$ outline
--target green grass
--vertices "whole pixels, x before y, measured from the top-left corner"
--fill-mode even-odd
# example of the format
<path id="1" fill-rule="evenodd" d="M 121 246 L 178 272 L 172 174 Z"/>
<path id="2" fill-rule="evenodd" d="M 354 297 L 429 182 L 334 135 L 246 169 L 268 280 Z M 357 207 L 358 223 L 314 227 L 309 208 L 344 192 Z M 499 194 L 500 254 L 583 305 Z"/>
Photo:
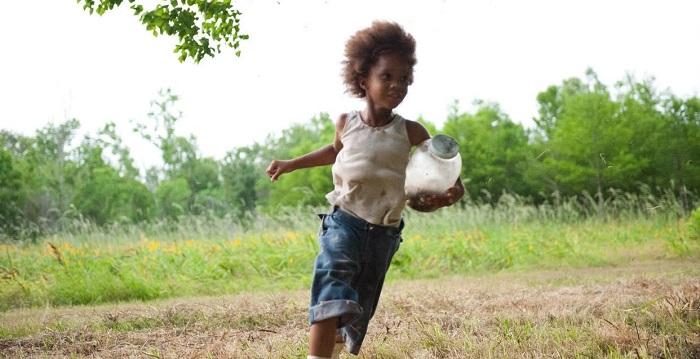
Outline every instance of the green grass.
<path id="1" fill-rule="evenodd" d="M 0 244 L 0 310 L 23 307 L 89 304 L 186 296 L 309 288 L 317 245 L 318 221 L 311 208 L 281 213 L 276 218 L 262 217 L 244 229 L 224 220 L 193 218 L 172 225 L 128 226 L 105 228 L 89 227 L 46 238 L 38 243 Z M 395 257 L 387 280 L 433 278 L 445 275 L 539 268 L 610 266 L 633 260 L 700 256 L 700 241 L 688 235 L 687 221 L 670 214 L 647 214 L 628 211 L 611 216 L 581 216 L 563 206 L 556 208 L 538 208 L 506 203 L 496 207 L 475 205 L 460 209 L 444 209 L 432 214 L 409 212 L 401 246 Z"/>

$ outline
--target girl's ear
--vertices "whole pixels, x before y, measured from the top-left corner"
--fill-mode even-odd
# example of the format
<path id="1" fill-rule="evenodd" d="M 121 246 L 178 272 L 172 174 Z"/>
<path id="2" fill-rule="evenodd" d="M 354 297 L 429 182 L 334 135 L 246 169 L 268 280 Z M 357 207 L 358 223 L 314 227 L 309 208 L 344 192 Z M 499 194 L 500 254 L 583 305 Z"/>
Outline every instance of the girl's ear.
<path id="1" fill-rule="evenodd" d="M 359 81 L 359 85 L 363 90 L 367 91 L 367 79 L 365 77 L 361 77 Z"/>

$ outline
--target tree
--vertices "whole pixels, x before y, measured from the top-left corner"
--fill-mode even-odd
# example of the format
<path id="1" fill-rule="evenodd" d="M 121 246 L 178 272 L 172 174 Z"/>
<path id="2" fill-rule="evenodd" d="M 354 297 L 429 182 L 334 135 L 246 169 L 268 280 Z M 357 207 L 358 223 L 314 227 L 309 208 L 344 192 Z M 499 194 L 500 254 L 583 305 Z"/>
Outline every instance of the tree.
<path id="1" fill-rule="evenodd" d="M 116 125 L 112 122 L 108 122 L 99 132 L 98 142 L 99 146 L 105 149 L 111 149 L 112 155 L 117 156 L 119 173 L 127 178 L 136 179 L 139 175 L 139 171 L 135 166 L 128 147 L 124 145 L 121 139 L 116 132 Z"/>
<path id="2" fill-rule="evenodd" d="M 19 230 L 21 218 L 21 208 L 25 199 L 21 173 L 14 167 L 12 154 L 4 148 L 0 147 L 0 234 L 4 233 L 10 236 L 15 236 Z"/>
<path id="3" fill-rule="evenodd" d="M 32 223 L 34 219 L 27 210 L 31 192 L 36 179 L 29 175 L 31 171 L 31 166 L 26 157 L 32 150 L 34 143 L 32 138 L 2 130 L 0 134 L 0 232 L 15 238 L 25 224 Z"/>
<path id="4" fill-rule="evenodd" d="M 240 216 L 252 212 L 259 203 L 259 189 L 267 178 L 264 172 L 266 164 L 261 156 L 263 148 L 258 143 L 251 146 L 238 148 L 229 152 L 224 159 L 222 165 L 222 185 L 224 192 L 224 197 L 228 206 L 236 215 Z"/>
<path id="5" fill-rule="evenodd" d="M 623 81 L 618 82 L 617 87 L 620 92 L 617 101 L 620 107 L 619 114 L 620 126 L 624 127 L 629 134 L 627 145 L 630 153 L 637 161 L 636 166 L 640 168 L 638 174 L 634 177 L 629 177 L 617 186 L 630 193 L 636 191 L 641 183 L 652 188 L 658 187 L 669 188 L 669 154 L 663 148 L 668 148 L 670 137 L 665 128 L 665 123 L 661 97 L 656 91 L 653 84 L 653 78 L 649 78 L 639 82 L 629 73 Z"/>
<path id="6" fill-rule="evenodd" d="M 76 165 L 71 159 L 72 152 L 71 143 L 80 124 L 76 119 L 72 119 L 58 125 L 50 124 L 38 130 L 32 142 L 32 146 L 27 152 L 26 159 L 28 163 L 26 174 L 32 182 L 32 190 L 29 207 L 25 212 L 31 218 L 37 221 L 41 219 L 50 227 L 56 228 L 69 214 L 70 210 L 69 206 L 74 194 L 73 175 Z"/>
<path id="7" fill-rule="evenodd" d="M 181 197 L 178 197 L 178 212 L 199 214 L 203 212 L 214 212 L 221 215 L 225 213 L 226 209 L 224 192 L 221 187 L 221 164 L 212 158 L 204 158 L 199 155 L 195 136 L 184 137 L 176 134 L 175 126 L 181 115 L 175 108 L 178 97 L 168 89 L 159 91 L 159 98 L 151 102 L 152 109 L 148 115 L 153 122 L 150 127 L 141 123 L 136 124 L 135 132 L 139 132 L 143 138 L 150 142 L 160 150 L 164 165 L 163 170 L 151 169 L 146 174 L 150 188 L 160 188 L 158 182 L 161 178 L 169 181 L 183 179 L 188 187 L 188 191 L 184 192 L 178 190 L 178 194 L 189 193 L 186 203 L 180 203 Z M 173 209 L 167 209 L 160 212 L 172 217 Z M 174 187 L 172 183 L 167 186 L 169 192 Z M 159 204 L 168 202 L 159 201 Z"/>
<path id="8" fill-rule="evenodd" d="M 700 98 L 694 97 L 685 100 L 672 96 L 664 104 L 666 109 L 665 124 L 665 136 L 668 140 L 667 145 L 661 150 L 666 152 L 667 163 L 671 179 L 678 187 L 682 203 L 685 209 L 691 209 L 691 204 L 687 194 L 688 189 L 700 189 Z"/>
<path id="9" fill-rule="evenodd" d="M 477 102 L 478 108 L 475 114 L 453 112 L 443 126 L 443 132 L 456 139 L 460 147 L 460 154 L 463 162 L 461 175 L 463 180 L 467 182 L 467 190 L 472 197 L 476 198 L 486 193 L 498 195 L 505 191 L 523 194 L 527 194 L 528 190 L 524 181 L 523 176 L 527 163 L 526 157 L 528 153 L 528 137 L 524 128 L 519 124 L 512 122 L 508 116 L 502 112 L 497 104 Z"/>
<path id="10" fill-rule="evenodd" d="M 548 129 L 547 153 L 542 158 L 543 172 L 556 183 L 556 189 L 566 194 L 577 194 L 586 193 L 595 194 L 598 211 L 602 210 L 606 192 L 611 188 L 633 190 L 634 181 L 639 179 L 644 170 L 649 164 L 649 159 L 638 156 L 646 149 L 633 147 L 639 144 L 638 133 L 643 133 L 636 124 L 648 124 L 647 119 L 640 120 L 640 115 L 644 113 L 635 101 L 619 102 L 613 100 L 607 89 L 598 79 L 595 73 L 590 68 L 587 72 L 588 82 L 571 80 L 571 82 L 584 85 L 560 97 L 558 116 Z"/>
<path id="11" fill-rule="evenodd" d="M 533 118 L 539 132 L 546 137 L 550 136 L 562 114 L 566 98 L 582 93 L 587 92 L 587 87 L 579 78 L 570 78 L 563 81 L 561 86 L 550 86 L 544 91 L 539 93 L 537 97 L 539 117 Z M 588 73 L 593 72 L 589 68 Z"/>
<path id="12" fill-rule="evenodd" d="M 118 222 L 138 222 L 152 218 L 155 204 L 153 196 L 146 186 L 134 178 L 120 175 L 118 170 L 108 164 L 103 157 L 103 148 L 99 146 L 99 141 L 93 142 L 87 137 L 80 148 L 79 164 L 76 170 L 75 181 L 75 195 L 72 201 L 74 208 L 84 217 L 99 225 Z"/>
<path id="13" fill-rule="evenodd" d="M 162 35 L 177 36 L 179 41 L 175 47 L 174 52 L 179 54 L 179 61 L 184 62 L 189 56 L 197 64 L 206 56 L 214 57 L 215 53 L 221 53 L 221 47 L 227 47 L 234 49 L 236 56 L 240 56 L 240 40 L 247 40 L 249 36 L 240 32 L 240 18 L 241 12 L 235 9 L 230 0 L 158 0 L 156 6 L 146 10 L 143 4 L 146 0 L 125 0 L 143 25 L 156 36 Z M 100 15 L 124 4 L 124 0 L 77 0 L 89 14 L 96 12 Z"/>
<path id="14" fill-rule="evenodd" d="M 269 185 L 269 180 L 262 185 L 261 192 L 266 195 L 265 199 L 268 209 L 287 206 L 321 205 L 327 202 L 325 195 L 333 189 L 331 166 L 324 166 L 309 169 L 305 169 L 286 174 L 277 182 L 273 185 Z M 279 138 L 269 138 L 265 146 L 269 150 L 265 155 L 265 160 L 294 158 L 318 149 L 332 143 L 335 131 L 335 127 L 328 114 L 324 113 L 319 116 L 315 117 L 308 123 L 294 125 L 284 130 Z"/>
<path id="15" fill-rule="evenodd" d="M 176 177 L 186 164 L 197 158 L 197 151 L 196 140 L 192 135 L 188 138 L 178 136 L 175 132 L 175 125 L 183 115 L 174 108 L 178 98 L 170 89 L 159 90 L 159 97 L 151 102 L 151 110 L 147 115 L 152 121 L 152 127 L 142 123 L 135 123 L 134 132 L 138 132 L 144 139 L 150 142 L 160 150 L 164 166 L 163 172 L 167 176 Z"/>
<path id="16" fill-rule="evenodd" d="M 192 195 L 191 205 L 190 209 L 192 213 L 199 214 L 204 212 L 208 212 L 223 215 L 226 209 L 223 192 L 221 187 L 220 172 L 220 163 L 212 158 L 202 158 L 196 157 L 185 164 L 177 177 L 186 179 Z"/>
<path id="17" fill-rule="evenodd" d="M 159 213 L 162 217 L 174 219 L 187 212 L 189 201 L 192 195 L 186 180 L 182 178 L 177 178 L 170 180 L 166 180 L 160 183 L 156 191 L 156 196 Z"/>

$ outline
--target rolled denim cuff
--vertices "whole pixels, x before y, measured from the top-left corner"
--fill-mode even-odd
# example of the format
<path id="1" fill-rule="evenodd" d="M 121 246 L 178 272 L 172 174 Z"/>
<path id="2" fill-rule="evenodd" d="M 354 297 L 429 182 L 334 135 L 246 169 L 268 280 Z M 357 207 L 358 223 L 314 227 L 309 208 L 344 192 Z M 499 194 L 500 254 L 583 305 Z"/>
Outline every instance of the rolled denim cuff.
<path id="1" fill-rule="evenodd" d="M 341 328 L 342 336 L 345 341 L 345 347 L 348 352 L 354 355 L 358 355 L 365 336 L 364 332 L 359 331 L 351 325 Z"/>
<path id="2" fill-rule="evenodd" d="M 352 300 L 339 299 L 337 300 L 323 301 L 309 308 L 309 321 L 311 324 L 331 318 L 336 317 L 343 317 L 352 316 L 349 320 L 344 321 L 340 326 L 344 326 L 345 324 L 353 322 L 356 319 L 360 317 L 363 311 L 361 306 L 356 302 Z"/>

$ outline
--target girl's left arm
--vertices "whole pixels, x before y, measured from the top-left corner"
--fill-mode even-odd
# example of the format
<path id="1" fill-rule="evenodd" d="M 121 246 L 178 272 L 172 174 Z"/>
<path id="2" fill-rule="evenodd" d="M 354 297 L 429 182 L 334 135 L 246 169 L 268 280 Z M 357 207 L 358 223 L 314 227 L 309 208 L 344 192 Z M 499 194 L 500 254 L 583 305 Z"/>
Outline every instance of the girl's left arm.
<path id="1" fill-rule="evenodd" d="M 341 139 L 342 134 L 348 115 L 343 113 L 336 122 L 335 136 L 333 143 L 322 147 L 314 151 L 290 160 L 273 160 L 266 169 L 266 173 L 270 177 L 271 181 L 276 181 L 282 174 L 291 172 L 300 169 L 318 166 L 333 164 L 338 154 L 343 146 Z"/>

